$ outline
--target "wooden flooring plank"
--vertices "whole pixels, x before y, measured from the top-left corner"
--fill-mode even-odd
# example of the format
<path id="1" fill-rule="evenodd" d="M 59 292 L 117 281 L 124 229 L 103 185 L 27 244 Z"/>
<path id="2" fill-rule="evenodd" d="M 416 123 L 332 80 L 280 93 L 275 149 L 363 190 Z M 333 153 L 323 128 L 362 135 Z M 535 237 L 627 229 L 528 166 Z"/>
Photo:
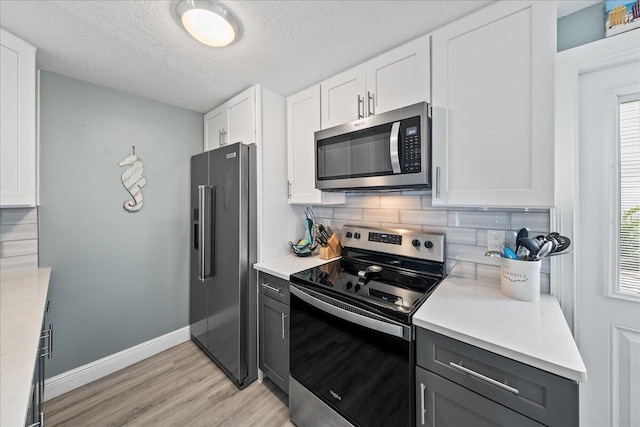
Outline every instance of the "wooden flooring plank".
<path id="1" fill-rule="evenodd" d="M 44 403 L 47 426 L 188 426 L 235 426 L 290 427 L 287 396 L 268 379 L 263 383 L 254 382 L 244 390 L 240 390 L 191 342 L 187 342 Z"/>

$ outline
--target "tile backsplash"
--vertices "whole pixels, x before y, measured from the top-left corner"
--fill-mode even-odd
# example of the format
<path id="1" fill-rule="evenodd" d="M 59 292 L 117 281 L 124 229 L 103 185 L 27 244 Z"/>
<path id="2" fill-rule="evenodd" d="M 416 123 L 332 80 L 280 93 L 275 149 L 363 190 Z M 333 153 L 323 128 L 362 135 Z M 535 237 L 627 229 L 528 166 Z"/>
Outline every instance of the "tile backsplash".
<path id="1" fill-rule="evenodd" d="M 2 208 L 0 211 L 0 273 L 2 274 L 14 271 L 34 268 L 38 268 L 38 213 L 37 208 Z"/>
<path id="2" fill-rule="evenodd" d="M 446 261 L 448 274 L 490 282 L 499 283 L 499 259 L 485 257 L 487 241 L 487 230 L 505 230 L 507 243 L 515 241 L 515 235 L 520 228 L 528 227 L 532 235 L 547 234 L 550 230 L 550 210 L 540 209 L 460 208 L 433 207 L 431 203 L 431 194 L 406 192 L 402 193 L 366 194 L 348 194 L 344 205 L 330 207 L 326 206 L 313 206 L 317 221 L 330 225 L 334 231 L 339 232 L 344 224 L 350 224 L 386 228 L 401 228 L 444 233 L 446 244 Z M 549 293 L 549 261 L 547 257 L 542 263 L 541 292 Z"/>

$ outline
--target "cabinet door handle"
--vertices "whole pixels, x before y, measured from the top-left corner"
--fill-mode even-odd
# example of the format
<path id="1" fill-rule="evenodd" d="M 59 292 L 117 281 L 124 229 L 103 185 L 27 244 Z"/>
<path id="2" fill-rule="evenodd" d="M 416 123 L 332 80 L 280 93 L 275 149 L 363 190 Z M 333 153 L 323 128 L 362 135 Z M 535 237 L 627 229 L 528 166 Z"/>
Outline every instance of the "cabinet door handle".
<path id="1" fill-rule="evenodd" d="M 53 336 L 54 338 L 53 332 L 53 328 L 51 323 L 49 326 L 49 344 L 48 359 L 51 359 L 53 356 L 53 348 L 54 350 L 53 341 Z"/>
<path id="2" fill-rule="evenodd" d="M 41 348 L 41 356 L 50 359 L 52 352 L 52 325 L 49 325 L 49 328 L 42 331 L 42 334 L 40 338 L 46 340 L 43 344 Z"/>
<path id="3" fill-rule="evenodd" d="M 436 167 L 436 184 L 435 182 L 436 190 L 436 198 L 439 198 L 440 196 L 440 166 Z"/>
<path id="4" fill-rule="evenodd" d="M 358 94 L 357 99 L 358 119 L 363 118 L 364 118 L 364 98 L 362 97 Z"/>
<path id="5" fill-rule="evenodd" d="M 371 116 L 375 114 L 374 108 L 375 104 L 373 101 L 374 101 L 374 95 L 372 95 L 370 91 L 367 91 L 367 102 L 368 112 L 368 116 Z"/>
<path id="6" fill-rule="evenodd" d="M 46 312 L 50 312 L 50 307 L 51 305 L 50 300 L 47 300 L 47 302 L 45 310 Z"/>
<path id="7" fill-rule="evenodd" d="M 281 295 L 280 289 L 276 287 L 269 285 L 266 283 L 262 283 L 262 286 L 267 289 L 273 292 L 275 292 Z"/>
<path id="8" fill-rule="evenodd" d="M 284 313 L 281 313 L 282 325 L 282 339 L 286 338 L 285 337 L 285 320 L 287 317 L 288 316 Z"/>
<path id="9" fill-rule="evenodd" d="M 279 293 L 277 294 L 281 295 L 280 289 L 273 286 L 271 286 L 265 283 L 262 283 L 262 286 L 267 289 L 274 292 Z"/>
<path id="10" fill-rule="evenodd" d="M 288 198 L 289 200 L 291 197 L 291 181 L 287 180 L 287 184 Z"/>
<path id="11" fill-rule="evenodd" d="M 425 401 L 425 396 L 426 386 L 422 383 L 420 383 L 420 388 L 421 416 L 421 424 L 425 426 L 425 416 L 426 412 Z"/>
<path id="12" fill-rule="evenodd" d="M 465 367 L 460 364 L 457 364 L 453 362 L 449 362 L 450 366 L 467 374 L 489 383 L 496 386 L 515 394 L 519 394 L 519 390 L 479 373 Z"/>

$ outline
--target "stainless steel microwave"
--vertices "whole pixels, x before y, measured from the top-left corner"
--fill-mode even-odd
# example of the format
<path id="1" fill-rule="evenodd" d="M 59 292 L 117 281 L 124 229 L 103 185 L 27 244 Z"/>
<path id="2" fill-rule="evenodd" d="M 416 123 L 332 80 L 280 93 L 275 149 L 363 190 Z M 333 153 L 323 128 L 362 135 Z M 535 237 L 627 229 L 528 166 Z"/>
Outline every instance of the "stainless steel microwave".
<path id="1" fill-rule="evenodd" d="M 372 116 L 341 125 L 315 132 L 315 183 L 317 189 L 328 191 L 389 190 L 398 189 L 431 189 L 431 109 L 428 103 L 419 103 L 410 106 Z"/>

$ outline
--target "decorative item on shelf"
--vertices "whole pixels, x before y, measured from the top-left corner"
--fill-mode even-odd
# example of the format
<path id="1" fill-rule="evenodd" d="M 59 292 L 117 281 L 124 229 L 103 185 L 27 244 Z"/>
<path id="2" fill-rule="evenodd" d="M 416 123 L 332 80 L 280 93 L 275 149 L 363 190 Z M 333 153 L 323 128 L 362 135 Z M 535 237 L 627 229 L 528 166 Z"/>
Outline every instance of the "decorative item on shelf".
<path id="1" fill-rule="evenodd" d="M 566 254 L 572 252 L 565 252 L 569 247 L 571 243 L 570 239 L 555 232 L 530 238 L 528 228 L 523 228 L 517 233 L 515 250 L 505 244 L 502 252 L 494 251 L 485 252 L 485 256 L 501 258 L 501 268 L 500 272 L 501 282 L 501 292 L 506 296 L 525 301 L 539 301 L 540 288 L 541 258 Z"/>
<path id="2" fill-rule="evenodd" d="M 302 257 L 310 256 L 317 247 L 315 227 L 314 228 L 315 216 L 311 208 L 307 207 L 305 210 L 305 237 L 297 242 L 296 244 L 290 241 L 289 244 L 292 250 L 297 256 Z"/>
<path id="3" fill-rule="evenodd" d="M 143 162 L 135 153 L 135 146 L 132 146 L 132 153 L 125 157 L 123 161 L 118 163 L 119 167 L 128 166 L 130 167 L 121 174 L 121 180 L 125 188 L 133 198 L 133 200 L 126 200 L 123 204 L 123 208 L 128 212 L 133 213 L 139 211 L 143 205 L 143 198 L 142 189 L 146 184 L 146 177 L 143 175 L 144 171 L 144 166 Z"/>
<path id="4" fill-rule="evenodd" d="M 640 0 L 605 0 L 605 37 L 616 35 L 633 29 L 640 28 Z"/>

